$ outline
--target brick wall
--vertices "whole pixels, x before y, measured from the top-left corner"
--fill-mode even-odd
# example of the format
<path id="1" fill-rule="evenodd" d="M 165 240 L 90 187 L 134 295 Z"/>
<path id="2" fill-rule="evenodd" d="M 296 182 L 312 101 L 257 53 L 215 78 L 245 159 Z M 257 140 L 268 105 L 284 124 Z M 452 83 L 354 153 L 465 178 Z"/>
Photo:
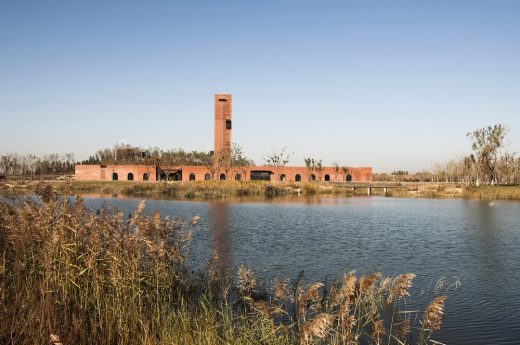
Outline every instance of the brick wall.
<path id="1" fill-rule="evenodd" d="M 156 170 L 155 166 L 136 165 L 109 165 L 105 167 L 98 165 L 76 165 L 76 180 L 112 180 L 114 172 L 117 176 L 119 181 L 125 181 L 129 180 L 129 174 L 133 174 L 133 181 L 143 181 L 145 173 L 149 175 L 148 181 L 156 181 Z M 307 169 L 304 167 L 286 167 L 279 169 L 263 166 L 256 166 L 252 167 L 237 167 L 227 172 L 226 180 L 235 179 L 235 175 L 239 174 L 242 181 L 246 181 L 250 179 L 251 170 L 268 171 L 274 172 L 271 176 L 271 181 L 277 181 L 280 175 L 285 175 L 284 180 L 288 182 L 296 182 L 296 175 L 300 175 L 300 181 L 304 182 L 309 180 Z M 210 173 L 206 166 L 180 166 L 178 167 L 163 167 L 169 171 L 182 170 L 182 181 L 190 181 L 190 174 L 197 181 L 205 180 L 205 175 Z M 352 182 L 368 182 L 372 181 L 372 167 L 363 167 L 357 168 L 349 167 Z M 345 174 L 340 170 L 337 175 L 333 167 L 324 167 L 320 181 L 346 181 Z M 313 171 L 316 180 L 319 179 L 318 173 Z M 225 172 L 220 171 L 215 177 L 216 178 Z"/>

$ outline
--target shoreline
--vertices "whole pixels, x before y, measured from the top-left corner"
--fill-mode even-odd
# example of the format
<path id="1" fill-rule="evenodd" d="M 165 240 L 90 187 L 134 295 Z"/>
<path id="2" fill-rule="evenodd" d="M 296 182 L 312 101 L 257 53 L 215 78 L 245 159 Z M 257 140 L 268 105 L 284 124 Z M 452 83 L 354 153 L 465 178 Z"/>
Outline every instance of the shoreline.
<path id="1" fill-rule="evenodd" d="M 160 198 L 171 198 L 197 201 L 229 199 L 233 198 L 272 199 L 284 197 L 297 198 L 301 196 L 311 197 L 318 196 L 346 197 L 359 196 L 368 196 L 365 188 L 352 189 L 352 185 L 344 185 L 322 182 L 304 182 L 300 183 L 253 181 L 218 181 L 177 182 L 94 181 L 45 181 L 44 183 L 53 186 L 58 194 L 62 195 L 66 193 L 77 194 L 96 194 L 102 196 L 114 196 Z M 370 184 L 372 196 L 382 196 L 394 198 L 458 199 L 487 200 L 520 200 L 520 186 L 476 186 L 465 187 L 461 184 L 447 183 L 414 183 L 403 185 L 396 185 L 385 192 L 381 183 L 374 182 Z M 25 183 L 17 181 L 0 183 L 0 195 L 6 196 L 15 195 L 25 195 L 35 192 L 42 181 L 29 181 Z"/>

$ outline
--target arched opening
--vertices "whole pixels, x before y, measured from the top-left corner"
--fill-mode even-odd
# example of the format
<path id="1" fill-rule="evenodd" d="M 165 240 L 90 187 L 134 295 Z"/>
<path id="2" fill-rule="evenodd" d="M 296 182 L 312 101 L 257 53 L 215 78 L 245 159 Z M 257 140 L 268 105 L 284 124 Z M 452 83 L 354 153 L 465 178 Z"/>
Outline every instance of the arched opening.
<path id="1" fill-rule="evenodd" d="M 205 180 L 210 180 L 211 179 L 211 175 L 208 173 L 206 173 L 204 177 Z"/>
<path id="2" fill-rule="evenodd" d="M 143 176 L 143 181 L 148 181 L 149 179 L 149 174 L 148 173 L 144 173 Z"/>
<path id="3" fill-rule="evenodd" d="M 222 173 L 221 175 L 220 173 L 220 180 L 226 180 L 226 174 Z"/>
<path id="4" fill-rule="evenodd" d="M 168 174 L 168 181 L 182 181 L 182 172 L 180 171 L 175 171 L 177 172 L 172 172 Z"/>
<path id="5" fill-rule="evenodd" d="M 286 180 L 286 175 L 285 174 L 281 174 L 280 177 L 280 181 L 285 182 Z"/>
<path id="6" fill-rule="evenodd" d="M 311 174 L 311 181 L 316 181 L 316 177 L 315 174 Z"/>
<path id="7" fill-rule="evenodd" d="M 295 180 L 296 182 L 300 182 L 301 180 L 301 175 L 300 174 L 296 174 L 295 176 Z"/>
<path id="8" fill-rule="evenodd" d="M 235 176 L 235 180 L 238 181 L 242 180 L 241 179 L 241 175 L 237 173 Z"/>
<path id="9" fill-rule="evenodd" d="M 160 180 L 163 181 L 167 179 L 167 177 L 166 173 L 161 173 L 160 176 Z"/>
<path id="10" fill-rule="evenodd" d="M 112 176 L 112 180 L 115 181 L 119 180 L 118 179 L 118 174 L 114 172 L 113 172 Z"/>
<path id="11" fill-rule="evenodd" d="M 195 181 L 196 178 L 194 173 L 190 173 L 189 176 L 189 181 Z"/>
<path id="12" fill-rule="evenodd" d="M 328 174 L 326 174 L 324 178 L 325 178 L 325 181 L 330 181 L 330 175 Z"/>
<path id="13" fill-rule="evenodd" d="M 134 177 L 133 173 L 128 173 L 127 178 L 128 181 L 133 181 L 134 179 Z"/>
<path id="14" fill-rule="evenodd" d="M 346 178 L 346 181 L 352 181 L 352 175 L 348 174 Z"/>

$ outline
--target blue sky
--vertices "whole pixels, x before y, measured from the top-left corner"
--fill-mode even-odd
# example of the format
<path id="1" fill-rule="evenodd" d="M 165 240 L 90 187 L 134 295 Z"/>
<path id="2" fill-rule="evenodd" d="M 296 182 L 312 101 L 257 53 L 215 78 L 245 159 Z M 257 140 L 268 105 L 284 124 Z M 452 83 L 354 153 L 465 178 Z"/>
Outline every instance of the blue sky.
<path id="1" fill-rule="evenodd" d="M 301 165 L 305 155 L 356 166 L 373 166 L 377 172 L 399 169 L 414 171 L 429 167 L 435 162 L 461 157 L 469 152 L 470 144 L 464 133 L 496 122 L 506 124 L 511 128 L 509 150 L 520 152 L 520 1 L 217 1 L 10 1 L 0 0 L 0 152 L 38 153 L 74 152 L 77 159 L 83 159 L 98 149 L 122 142 L 146 147 L 157 146 L 164 149 L 178 147 L 188 150 L 211 150 L 213 143 L 213 93 L 232 93 L 234 104 L 233 140 L 243 146 L 246 153 L 259 164 L 267 153 L 285 146 L 293 154 L 291 165 Z"/>

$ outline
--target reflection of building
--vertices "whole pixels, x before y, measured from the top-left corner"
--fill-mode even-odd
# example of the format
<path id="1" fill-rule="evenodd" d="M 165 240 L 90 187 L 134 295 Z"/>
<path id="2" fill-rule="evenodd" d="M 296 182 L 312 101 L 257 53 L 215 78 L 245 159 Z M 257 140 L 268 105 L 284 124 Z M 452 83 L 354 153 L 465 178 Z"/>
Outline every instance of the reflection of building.
<path id="1" fill-rule="evenodd" d="M 229 205 L 224 202 L 213 202 L 209 204 L 210 206 L 210 214 L 213 254 L 216 255 L 215 262 L 216 267 L 220 269 L 230 269 L 232 265 L 231 247 L 232 247 L 230 225 Z"/>
<path id="2" fill-rule="evenodd" d="M 76 165 L 76 180 L 125 180 L 146 181 L 169 180 L 186 181 L 207 180 L 212 177 L 207 166 L 179 166 L 173 167 L 156 165 Z M 247 167 L 233 167 L 217 172 L 215 178 L 221 179 L 244 180 L 273 180 L 278 179 L 283 181 L 296 182 L 320 179 L 319 173 L 313 170 L 310 174 L 305 167 L 285 167 L 276 169 L 272 167 L 262 166 L 249 166 Z M 216 94 L 214 100 L 215 104 L 214 115 L 214 156 L 216 160 L 223 155 L 230 152 L 231 148 L 232 118 L 232 94 Z M 365 182 L 372 181 L 372 167 L 367 167 L 356 168 L 350 167 L 346 177 L 342 170 L 336 172 L 333 167 L 324 167 L 321 176 L 321 180 L 328 181 L 342 181 Z"/>

